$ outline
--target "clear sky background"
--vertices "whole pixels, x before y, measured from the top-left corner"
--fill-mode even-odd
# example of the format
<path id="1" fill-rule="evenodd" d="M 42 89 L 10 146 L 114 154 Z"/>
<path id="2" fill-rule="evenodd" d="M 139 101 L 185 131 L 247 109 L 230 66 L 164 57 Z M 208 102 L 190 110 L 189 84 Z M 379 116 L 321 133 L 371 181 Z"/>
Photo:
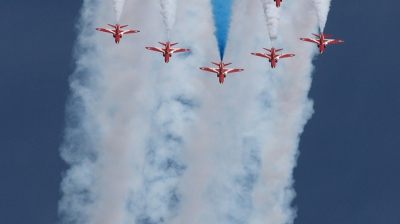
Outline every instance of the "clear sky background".
<path id="1" fill-rule="evenodd" d="M 400 49 L 398 42 L 400 31 L 400 2 L 393 0 L 379 2 L 370 0 L 358 1 L 333 0 L 325 29 L 325 33 L 332 33 L 334 38 L 346 40 L 345 44 L 329 45 L 324 54 L 317 57 L 310 96 L 314 101 L 315 112 L 301 137 L 298 165 L 294 171 L 296 198 L 292 205 L 298 207 L 298 216 L 295 220 L 296 224 L 322 223 L 327 224 L 342 223 L 383 223 L 392 224 L 400 223 L 400 150 L 400 96 L 400 64 L 397 54 Z M 37 1 L 15 0 L 0 2 L 0 21 L 2 29 L 0 38 L 0 223 L 22 223 L 45 224 L 58 222 L 57 203 L 61 196 L 59 189 L 62 172 L 68 168 L 60 158 L 58 149 L 63 136 L 66 100 L 69 94 L 68 77 L 73 71 L 72 49 L 76 35 L 74 27 L 82 1 Z M 291 4 L 289 0 L 282 4 Z"/>

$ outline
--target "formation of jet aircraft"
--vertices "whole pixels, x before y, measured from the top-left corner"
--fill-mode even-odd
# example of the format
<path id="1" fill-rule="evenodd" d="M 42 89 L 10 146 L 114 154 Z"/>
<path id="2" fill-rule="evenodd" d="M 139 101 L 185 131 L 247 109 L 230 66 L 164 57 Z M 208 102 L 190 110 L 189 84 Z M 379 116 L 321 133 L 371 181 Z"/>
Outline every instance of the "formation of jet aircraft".
<path id="1" fill-rule="evenodd" d="M 278 54 L 276 53 L 284 49 L 276 49 L 273 47 L 270 49 L 266 48 L 262 48 L 270 52 L 272 54 L 260 53 L 250 53 L 253 55 L 261 57 L 268 58 L 270 63 L 271 63 L 271 68 L 275 68 L 276 66 L 276 64 L 280 58 L 286 58 L 295 56 L 295 54 Z"/>
<path id="2" fill-rule="evenodd" d="M 301 38 L 299 39 L 301 40 L 317 44 L 317 48 L 318 47 L 321 54 L 323 53 L 325 49 L 328 44 L 333 44 L 340 43 L 344 42 L 344 40 L 330 39 L 326 39 L 324 38 L 328 38 L 332 36 L 332 34 L 325 34 L 325 35 L 322 33 L 318 35 L 316 34 L 312 34 L 318 38 L 319 39 Z"/>
<path id="3" fill-rule="evenodd" d="M 169 40 L 168 42 L 165 43 L 161 42 L 157 42 L 160 44 L 164 46 L 164 48 L 152 47 L 145 47 L 146 49 L 162 53 L 165 60 L 165 63 L 168 63 L 170 59 L 174 53 L 186 52 L 190 51 L 190 49 L 178 48 L 170 48 L 173 46 L 179 44 L 177 43 L 170 44 Z"/>
<path id="4" fill-rule="evenodd" d="M 146 49 L 162 53 L 164 58 L 165 63 L 168 63 L 173 54 L 183 52 L 187 52 L 191 49 L 183 48 L 171 48 L 179 43 L 170 43 L 168 40 L 166 43 L 161 42 L 157 42 L 164 47 L 145 47 Z M 211 62 L 219 68 L 200 67 L 200 69 L 209 72 L 216 73 L 220 83 L 224 83 L 225 78 L 228 73 L 242 72 L 245 69 L 233 68 L 227 68 L 225 67 L 233 63 L 225 63 L 222 61 L 219 63 Z M 324 52 L 327 45 L 330 44 L 342 43 L 345 40 L 331 39 L 325 39 L 333 36 L 330 34 L 324 34 L 323 32 L 319 34 L 312 34 L 318 39 L 304 38 L 300 38 L 300 40 L 309 42 L 317 44 L 318 49 L 321 54 Z M 269 59 L 270 65 L 271 63 L 271 68 L 275 68 L 277 63 L 279 59 L 293 57 L 296 55 L 294 54 L 280 54 L 276 53 L 284 49 L 275 49 L 273 46 L 271 49 L 267 48 L 262 48 L 270 53 L 250 53 L 253 55 Z M 122 26 L 117 23 L 117 25 L 107 24 L 114 29 L 99 28 L 95 28 L 96 30 L 113 34 L 117 45 L 124 34 L 129 34 L 141 32 L 138 30 L 122 30 L 129 25 Z M 276 7 L 280 7 L 282 0 L 274 0 L 276 3 Z"/>
<path id="5" fill-rule="evenodd" d="M 228 73 L 240 72 L 244 70 L 244 69 L 232 68 L 228 68 L 224 67 L 233 63 L 229 63 L 225 64 L 225 63 L 221 61 L 220 63 L 213 62 L 211 63 L 218 66 L 218 68 L 200 67 L 200 69 L 206 71 L 214 73 L 216 73 L 220 83 L 222 84 L 223 83 L 225 78 Z"/>
<path id="6" fill-rule="evenodd" d="M 105 32 L 113 34 L 113 36 L 115 39 L 115 43 L 119 44 L 120 40 L 124 34 L 130 34 L 140 32 L 139 30 L 122 30 L 122 28 L 129 26 L 127 25 L 120 26 L 119 24 L 114 25 L 110 24 L 107 24 L 110 26 L 115 29 L 96 28 L 95 29 L 99 31 Z"/>

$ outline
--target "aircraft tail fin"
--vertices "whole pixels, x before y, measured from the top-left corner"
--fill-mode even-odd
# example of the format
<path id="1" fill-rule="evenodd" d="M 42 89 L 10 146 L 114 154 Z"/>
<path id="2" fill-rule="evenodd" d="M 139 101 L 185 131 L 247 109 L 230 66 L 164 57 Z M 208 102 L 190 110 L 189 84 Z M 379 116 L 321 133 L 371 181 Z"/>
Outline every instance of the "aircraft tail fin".
<path id="1" fill-rule="evenodd" d="M 166 46 L 166 44 L 162 42 L 157 42 L 160 44 L 164 46 Z"/>
<path id="2" fill-rule="evenodd" d="M 220 64 L 221 63 L 214 62 L 210 62 L 213 64 L 219 66 Z"/>
<path id="3" fill-rule="evenodd" d="M 122 26 L 119 27 L 122 28 L 129 26 L 127 25 L 124 25 Z"/>
<path id="4" fill-rule="evenodd" d="M 116 28 L 116 26 L 111 24 L 107 24 L 110 26 L 114 28 Z"/>
<path id="5" fill-rule="evenodd" d="M 324 37 L 327 38 L 331 37 L 333 35 L 331 34 L 325 34 Z"/>
<path id="6" fill-rule="evenodd" d="M 277 49 L 276 52 L 278 52 L 284 49 Z"/>
<path id="7" fill-rule="evenodd" d="M 170 46 L 173 46 L 179 44 L 177 43 L 174 43 L 170 44 Z"/>
<path id="8" fill-rule="evenodd" d="M 227 63 L 225 64 L 224 62 L 224 66 L 227 66 L 233 64 L 231 63 Z"/>
<path id="9" fill-rule="evenodd" d="M 321 36 L 313 33 L 311 34 L 315 35 L 314 36 L 319 37 Z"/>
<path id="10" fill-rule="evenodd" d="M 267 48 L 263 48 L 263 49 L 269 51 L 267 52 L 271 52 L 271 50 Z"/>

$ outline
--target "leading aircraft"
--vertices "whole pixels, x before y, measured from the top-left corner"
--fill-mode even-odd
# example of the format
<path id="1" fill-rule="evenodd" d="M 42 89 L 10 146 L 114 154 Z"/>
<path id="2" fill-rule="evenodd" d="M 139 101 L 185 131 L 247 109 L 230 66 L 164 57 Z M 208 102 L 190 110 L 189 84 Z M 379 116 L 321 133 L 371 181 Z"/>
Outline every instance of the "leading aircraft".
<path id="1" fill-rule="evenodd" d="M 312 43 L 316 43 L 318 47 L 321 54 L 323 53 L 327 45 L 330 44 L 340 43 L 344 42 L 344 40 L 330 39 L 326 39 L 324 38 L 328 38 L 332 36 L 332 34 L 325 34 L 325 36 L 322 32 L 320 35 L 314 34 L 312 34 L 318 38 L 319 39 L 301 38 L 300 39 L 300 40 L 307 41 Z"/>
<path id="2" fill-rule="evenodd" d="M 279 8 L 282 1 L 283 0 L 274 0 L 276 3 L 276 7 L 278 7 Z"/>
<path id="3" fill-rule="evenodd" d="M 95 29 L 99 31 L 105 32 L 113 34 L 113 36 L 115 39 L 115 43 L 117 43 L 117 45 L 120 41 L 120 37 L 121 39 L 124 34 L 130 34 L 140 32 L 139 30 L 122 30 L 122 28 L 129 26 L 127 25 L 120 26 L 119 24 L 114 25 L 110 24 L 107 24 L 110 26 L 114 28 L 114 29 L 96 28 Z"/>
<path id="4" fill-rule="evenodd" d="M 276 64 L 280 58 L 286 58 L 295 56 L 295 54 L 278 54 L 276 53 L 284 49 L 276 49 L 273 47 L 270 49 L 266 48 L 262 48 L 270 52 L 272 54 L 260 53 L 250 53 L 253 55 L 261 57 L 268 58 L 271 63 L 271 68 L 275 68 L 276 66 Z"/>
<path id="5" fill-rule="evenodd" d="M 171 58 L 173 53 L 186 52 L 190 51 L 190 49 L 178 48 L 170 48 L 173 46 L 179 44 L 177 43 L 170 44 L 169 40 L 168 42 L 164 43 L 160 42 L 157 42 L 165 47 L 166 48 L 150 47 L 145 47 L 146 49 L 162 53 L 164 58 L 165 58 L 165 63 L 168 63 L 170 58 L 170 56 Z"/>
<path id="6" fill-rule="evenodd" d="M 224 67 L 233 63 L 229 63 L 225 64 L 225 63 L 221 61 L 220 63 L 213 62 L 211 63 L 218 66 L 218 68 L 212 68 L 204 67 L 200 67 L 200 69 L 206 71 L 216 73 L 219 78 L 219 82 L 222 84 L 224 81 L 224 79 L 228 73 L 240 72 L 244 70 L 245 69 L 231 68 L 226 68 Z"/>

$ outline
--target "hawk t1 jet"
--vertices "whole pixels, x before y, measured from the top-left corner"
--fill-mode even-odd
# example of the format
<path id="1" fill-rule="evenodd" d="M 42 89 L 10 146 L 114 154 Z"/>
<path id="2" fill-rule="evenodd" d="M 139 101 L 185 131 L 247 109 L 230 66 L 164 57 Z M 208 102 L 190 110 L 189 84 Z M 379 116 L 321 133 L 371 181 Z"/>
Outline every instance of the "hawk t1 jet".
<path id="1" fill-rule="evenodd" d="M 270 52 L 270 54 L 262 53 L 250 53 L 253 55 L 261 57 L 268 58 L 270 63 L 271 63 L 271 68 L 275 68 L 277 63 L 279 59 L 284 58 L 292 57 L 296 55 L 294 54 L 278 54 L 276 53 L 284 49 L 275 49 L 274 47 L 270 48 L 272 49 L 262 48 Z"/>
<path id="2" fill-rule="evenodd" d="M 233 63 L 229 63 L 225 64 L 225 63 L 221 61 L 220 63 L 213 62 L 211 63 L 218 66 L 218 68 L 212 68 L 204 67 L 200 67 L 200 69 L 206 71 L 216 73 L 219 78 L 219 82 L 222 84 L 223 83 L 226 76 L 226 74 L 230 73 L 239 72 L 243 71 L 245 69 L 230 68 L 226 68 L 224 67 Z"/>
<path id="3" fill-rule="evenodd" d="M 140 32 L 139 30 L 123 30 L 121 29 L 129 25 L 125 25 L 121 26 L 118 24 L 114 25 L 110 24 L 107 24 L 110 26 L 114 28 L 114 29 L 96 28 L 95 29 L 99 31 L 105 32 L 113 34 L 113 36 L 115 39 L 115 43 L 119 44 L 120 40 L 124 34 L 128 34 Z"/>
<path id="4" fill-rule="evenodd" d="M 322 32 L 320 35 L 314 34 L 312 34 L 318 38 L 319 39 L 301 38 L 299 39 L 301 40 L 317 44 L 317 48 L 318 47 L 321 54 L 323 53 L 325 49 L 328 44 L 333 44 L 340 43 L 344 42 L 344 40 L 330 39 L 326 39 L 324 38 L 328 38 L 332 36 L 332 34 L 328 34 L 324 35 Z"/>
<path id="5" fill-rule="evenodd" d="M 168 63 L 170 59 L 171 56 L 172 58 L 172 54 L 182 52 L 186 52 L 190 51 L 190 49 L 178 48 L 170 48 L 173 46 L 179 44 L 177 43 L 170 44 L 170 42 L 163 43 L 161 42 L 157 42 L 164 46 L 164 48 L 152 47 L 145 47 L 146 49 L 162 53 L 165 60 L 165 63 Z"/>

